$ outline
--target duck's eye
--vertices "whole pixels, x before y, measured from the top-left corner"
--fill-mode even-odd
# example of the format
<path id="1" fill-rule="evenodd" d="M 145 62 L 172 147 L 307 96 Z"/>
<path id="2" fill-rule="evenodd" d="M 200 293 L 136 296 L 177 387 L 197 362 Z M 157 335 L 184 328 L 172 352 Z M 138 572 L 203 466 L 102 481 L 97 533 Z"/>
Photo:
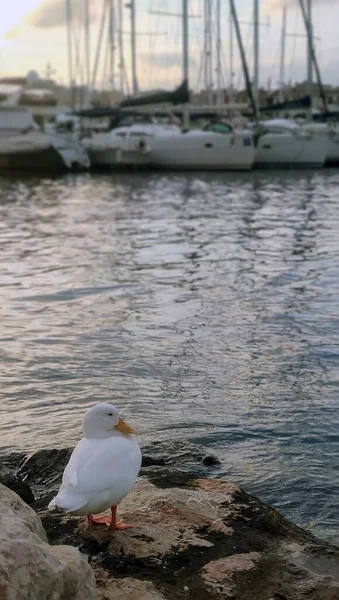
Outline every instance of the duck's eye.
<path id="1" fill-rule="evenodd" d="M 108 413 L 108 416 L 113 416 L 113 413 Z"/>

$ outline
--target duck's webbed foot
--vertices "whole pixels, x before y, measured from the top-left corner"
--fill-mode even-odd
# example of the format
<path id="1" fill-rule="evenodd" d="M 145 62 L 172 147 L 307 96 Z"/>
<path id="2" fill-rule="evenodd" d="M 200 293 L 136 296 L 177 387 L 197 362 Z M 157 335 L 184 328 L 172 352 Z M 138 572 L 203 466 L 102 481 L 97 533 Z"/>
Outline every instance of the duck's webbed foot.
<path id="1" fill-rule="evenodd" d="M 116 519 L 116 515 L 117 507 L 112 505 L 111 510 L 111 520 L 109 525 L 109 529 L 112 530 L 124 530 L 133 528 L 133 526 L 124 522 L 122 519 L 118 521 Z"/>
<path id="2" fill-rule="evenodd" d="M 94 516 L 90 513 L 87 517 L 88 525 L 106 525 L 111 531 L 118 530 L 124 530 L 133 528 L 133 525 L 125 523 L 122 519 L 118 521 L 116 519 L 116 515 L 117 507 L 112 505 L 111 510 L 111 518 L 108 514 Z"/>
<path id="3" fill-rule="evenodd" d="M 110 526 L 111 520 L 110 516 L 106 514 L 104 515 L 98 515 L 94 517 L 91 513 L 87 517 L 88 525 L 105 525 L 108 527 Z"/>

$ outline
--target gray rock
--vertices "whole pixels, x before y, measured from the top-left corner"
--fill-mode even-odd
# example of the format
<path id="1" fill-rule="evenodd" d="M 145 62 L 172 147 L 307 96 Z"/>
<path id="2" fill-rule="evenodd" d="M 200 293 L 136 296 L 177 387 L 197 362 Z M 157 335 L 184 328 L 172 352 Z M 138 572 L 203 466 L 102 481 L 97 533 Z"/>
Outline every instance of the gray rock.
<path id="1" fill-rule="evenodd" d="M 21 500 L 18 495 L 4 486 L 0 484 L 0 600 L 97 600 L 98 596 L 93 572 L 84 556 L 75 547 L 59 546 L 51 547 L 47 542 L 47 538 L 39 518 L 32 509 Z"/>
<path id="2" fill-rule="evenodd" d="M 206 466 L 219 466 L 221 463 L 219 459 L 214 455 L 206 455 L 202 460 L 203 464 Z"/>
<path id="3" fill-rule="evenodd" d="M 18 472 L 18 476 L 27 481 L 32 487 L 36 486 L 37 488 L 42 485 L 45 490 L 47 486 L 51 487 L 61 480 L 62 474 L 72 452 L 73 448 L 67 448 L 63 449 L 42 449 L 28 456 L 23 462 Z"/>
<path id="4" fill-rule="evenodd" d="M 155 458 L 151 456 L 143 454 L 142 459 L 142 467 L 155 466 L 164 466 L 166 463 L 164 458 Z"/>
<path id="5" fill-rule="evenodd" d="M 5 464 L 4 460 L 0 460 L 0 483 L 18 494 L 22 500 L 28 504 L 33 503 L 35 499 L 32 491 L 30 487 L 27 483 L 23 482 L 21 478 L 15 475 L 9 467 Z"/>
<path id="6" fill-rule="evenodd" d="M 213 479 L 182 479 L 165 486 L 156 484 L 140 476 L 132 493 L 124 499 L 118 509 L 119 515 L 134 526 L 133 530 L 111 533 L 104 527 L 96 526 L 86 527 L 85 518 L 41 512 L 42 521 L 52 542 L 76 545 L 90 556 L 91 565 L 96 573 L 99 597 L 105 599 L 139 600 L 138 589 L 142 600 L 162 599 L 169 600 L 220 600 L 225 597 L 240 600 L 302 600 L 339 600 L 339 549 L 318 540 L 307 532 L 290 523 L 276 511 L 268 507 L 230 482 Z M 140 581 L 148 583 L 142 594 Z"/>
<path id="7" fill-rule="evenodd" d="M 87 527 L 85 518 L 47 512 L 46 507 L 53 491 L 58 485 L 70 451 L 40 451 L 25 461 L 19 472 L 32 487 L 37 498 L 34 506 L 41 518 L 51 544 L 67 544 L 77 548 L 88 556 L 96 577 L 98 597 L 102 600 L 219 600 L 225 598 L 241 600 L 339 600 L 339 549 L 318 539 L 288 521 L 275 510 L 267 506 L 230 482 L 202 477 L 204 454 L 193 447 L 176 445 L 171 456 L 167 456 L 165 444 L 154 444 L 147 452 L 149 466 L 144 467 L 133 492 L 119 505 L 119 515 L 135 526 L 133 530 L 110 532 L 105 527 L 95 526 Z M 26 596 L 13 596 L 5 600 L 26 600 Z M 77 565 L 72 576 L 78 583 L 79 571 Z M 76 598 L 67 590 L 68 595 L 59 597 L 65 600 Z M 89 600 L 93 597 L 86 592 L 82 595 L 83 600 Z M 53 586 L 58 590 L 59 583 L 55 577 Z M 35 600 L 47 600 L 47 596 L 41 595 Z M 60 568 L 60 578 L 65 577 L 64 570 Z M 189 471 L 187 463 L 193 465 L 193 471 Z"/>

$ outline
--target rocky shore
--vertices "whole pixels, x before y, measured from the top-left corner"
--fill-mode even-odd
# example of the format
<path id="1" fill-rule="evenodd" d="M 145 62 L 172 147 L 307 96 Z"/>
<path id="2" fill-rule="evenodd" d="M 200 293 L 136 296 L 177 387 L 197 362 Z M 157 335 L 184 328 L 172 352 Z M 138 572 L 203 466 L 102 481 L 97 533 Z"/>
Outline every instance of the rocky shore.
<path id="1" fill-rule="evenodd" d="M 222 599 L 247 600 L 339 600 L 339 548 L 321 541 L 289 522 L 278 513 L 229 481 L 213 478 L 214 469 L 218 464 L 217 458 L 205 455 L 198 447 L 177 444 L 171 449 L 163 443 L 144 449 L 143 469 L 134 490 L 119 507 L 120 515 L 133 524 L 135 529 L 111 533 L 101 526 L 87 526 L 84 518 L 47 512 L 47 504 L 57 489 L 71 449 L 39 451 L 29 457 L 14 453 L 0 459 L 0 600 L 213 600 Z"/>

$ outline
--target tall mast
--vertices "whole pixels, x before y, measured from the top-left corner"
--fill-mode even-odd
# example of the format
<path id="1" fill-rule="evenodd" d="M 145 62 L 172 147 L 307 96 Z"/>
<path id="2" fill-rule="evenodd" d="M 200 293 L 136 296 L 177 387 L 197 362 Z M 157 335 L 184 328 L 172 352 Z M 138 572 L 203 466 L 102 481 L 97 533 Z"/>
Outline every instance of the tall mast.
<path id="1" fill-rule="evenodd" d="M 213 80 L 212 57 L 212 0 L 205 0 L 206 4 L 206 26 L 207 40 L 206 53 L 207 68 L 208 78 L 208 102 L 211 106 L 212 102 L 212 92 Z"/>
<path id="2" fill-rule="evenodd" d="M 326 96 L 322 82 L 321 76 L 314 46 L 313 39 L 313 28 L 311 23 L 308 17 L 303 0 L 299 0 L 299 3 L 301 10 L 308 38 L 308 43 L 309 51 L 311 58 L 311 67 L 313 63 L 318 86 L 325 112 L 329 111 L 328 110 L 327 105 L 327 101 Z M 308 74 L 310 78 L 312 80 L 311 68 Z"/>
<path id="3" fill-rule="evenodd" d="M 66 11 L 67 33 L 68 60 L 69 85 L 71 96 L 71 102 L 73 107 L 73 66 L 72 43 L 72 31 L 71 27 L 72 21 L 72 17 L 71 0 L 66 0 Z"/>
<path id="4" fill-rule="evenodd" d="M 90 30 L 89 7 L 89 0 L 85 0 L 85 24 L 84 22 L 85 30 L 85 52 L 86 74 L 87 96 L 87 105 L 90 101 L 90 95 L 91 73 L 91 69 L 90 65 L 91 61 L 90 50 Z"/>
<path id="5" fill-rule="evenodd" d="M 130 0 L 131 22 L 131 48 L 132 70 L 132 91 L 135 95 L 138 91 L 137 75 L 136 64 L 136 39 L 135 16 L 135 0 Z"/>
<path id="6" fill-rule="evenodd" d="M 114 0 L 109 0 L 109 46 L 110 68 L 110 77 L 109 75 L 111 92 L 113 92 L 115 85 L 115 77 L 114 68 L 115 64 L 114 57 L 115 59 L 114 52 Z"/>
<path id="7" fill-rule="evenodd" d="M 229 101 L 232 102 L 233 100 L 233 71 L 234 67 L 233 54 L 233 19 L 232 8 L 230 4 L 229 25 L 229 53 L 230 75 L 230 88 Z"/>
<path id="8" fill-rule="evenodd" d="M 313 35 L 312 16 L 312 0 L 307 0 L 307 17 L 309 25 L 309 31 L 307 37 L 307 76 L 309 96 L 313 95 L 312 94 L 312 85 L 313 73 L 312 50 Z"/>
<path id="9" fill-rule="evenodd" d="M 259 0 L 254 0 L 254 63 L 253 86 L 253 93 L 255 102 L 259 107 L 259 58 L 260 60 L 259 53 Z"/>
<path id="10" fill-rule="evenodd" d="M 183 41 L 183 79 L 189 87 L 189 44 L 188 15 L 188 0 L 182 0 L 182 23 L 183 31 L 182 29 Z M 189 109 L 188 104 L 185 104 L 183 111 L 183 127 L 186 132 L 189 128 Z"/>
<path id="11" fill-rule="evenodd" d="M 217 103 L 219 106 L 222 102 L 222 93 L 221 89 L 222 85 L 221 60 L 221 0 L 217 0 L 216 12 L 217 26 L 217 84 Z"/>
<path id="12" fill-rule="evenodd" d="M 207 91 L 209 86 L 208 85 L 208 45 L 207 24 L 207 0 L 203 0 L 204 14 L 204 82 L 205 90 Z"/>
<path id="13" fill-rule="evenodd" d="M 235 4 L 235 0 L 229 0 L 230 4 L 231 12 L 240 53 L 242 65 L 244 73 L 245 81 L 248 94 L 254 115 L 256 120 L 258 120 L 258 106 L 254 98 L 253 91 L 253 87 L 250 80 L 249 72 L 246 59 L 245 52 L 240 29 L 239 22 L 236 10 Z"/>
<path id="14" fill-rule="evenodd" d="M 101 51 L 102 46 L 104 37 L 105 27 L 106 15 L 108 7 L 107 0 L 104 0 L 102 9 L 102 13 L 99 28 L 97 43 L 93 68 L 92 78 L 92 82 L 91 86 L 94 92 L 95 89 L 96 81 L 99 67 Z"/>
<path id="15" fill-rule="evenodd" d="M 280 69 L 280 97 L 281 103 L 284 99 L 283 94 L 284 90 L 285 80 L 285 52 L 286 30 L 286 25 L 287 9 L 286 4 L 283 8 L 282 24 L 281 41 L 281 46 Z"/>
<path id="16" fill-rule="evenodd" d="M 120 93 L 122 97 L 124 94 L 124 71 L 125 69 L 124 64 L 123 41 L 123 0 L 119 0 L 119 6 L 118 4 L 119 14 L 119 33 L 118 37 L 119 45 L 119 65 L 120 87 Z"/>
<path id="17" fill-rule="evenodd" d="M 183 79 L 188 82 L 189 78 L 189 58 L 188 35 L 188 0 L 183 0 Z"/>

